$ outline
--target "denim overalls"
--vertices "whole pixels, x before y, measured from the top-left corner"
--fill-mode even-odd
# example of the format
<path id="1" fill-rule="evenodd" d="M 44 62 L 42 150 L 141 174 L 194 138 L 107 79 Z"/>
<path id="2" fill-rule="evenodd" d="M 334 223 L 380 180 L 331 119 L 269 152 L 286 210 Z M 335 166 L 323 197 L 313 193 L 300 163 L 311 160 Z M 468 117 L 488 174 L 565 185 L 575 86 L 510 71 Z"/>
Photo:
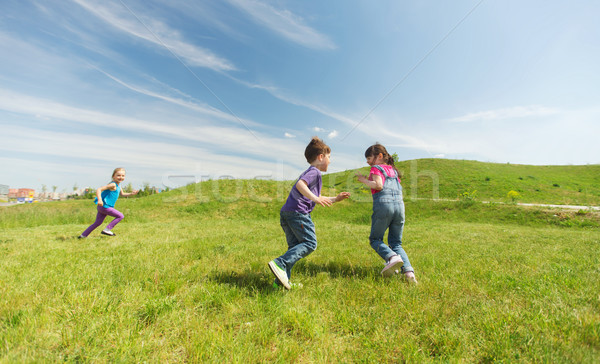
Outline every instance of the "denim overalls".
<path id="1" fill-rule="evenodd" d="M 407 255 L 402 246 L 402 236 L 405 219 L 405 209 L 402 194 L 402 188 L 398 180 L 397 173 L 390 177 L 380 165 L 373 166 L 383 173 L 384 177 L 383 189 L 373 195 L 373 209 L 371 231 L 369 238 L 371 246 L 386 262 L 393 256 L 398 254 L 404 262 L 401 273 L 410 272 L 414 271 L 410 263 Z M 388 240 L 389 248 L 383 241 L 385 232 L 389 227 Z"/>

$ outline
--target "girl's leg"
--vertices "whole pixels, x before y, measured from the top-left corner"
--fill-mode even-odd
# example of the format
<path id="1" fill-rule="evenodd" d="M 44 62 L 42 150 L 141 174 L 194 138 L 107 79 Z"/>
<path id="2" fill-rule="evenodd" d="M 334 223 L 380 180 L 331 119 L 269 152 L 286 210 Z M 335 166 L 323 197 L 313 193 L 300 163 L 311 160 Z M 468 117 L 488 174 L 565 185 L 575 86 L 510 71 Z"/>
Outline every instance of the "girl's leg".
<path id="1" fill-rule="evenodd" d="M 107 225 L 106 230 L 112 230 L 119 222 L 123 220 L 124 216 L 121 212 L 113 208 L 108 208 L 104 209 L 105 214 L 116 218 L 113 220 Z"/>
<path id="2" fill-rule="evenodd" d="M 405 210 L 403 202 L 399 206 L 390 224 L 388 236 L 388 242 L 391 249 L 392 250 L 401 257 L 404 262 L 402 269 L 402 273 L 413 272 L 414 270 L 411 265 L 408 257 L 405 251 L 402 246 L 402 239 L 403 229 L 405 221 Z"/>
<path id="3" fill-rule="evenodd" d="M 390 225 L 391 219 L 392 217 L 388 208 L 387 204 L 377 203 L 379 204 L 374 204 L 374 209 L 371 220 L 371 230 L 369 238 L 370 244 L 377 254 L 379 254 L 381 258 L 388 262 L 390 258 L 397 254 L 385 244 L 383 240 L 385 232 Z"/>
<path id="4" fill-rule="evenodd" d="M 103 208 L 99 206 L 97 208 L 97 214 L 95 222 L 86 229 L 81 235 L 81 236 L 86 237 L 95 229 L 102 224 L 105 218 L 106 218 L 106 214 L 104 214 L 104 208 Z"/>
<path id="5" fill-rule="evenodd" d="M 281 217 L 281 225 L 285 233 L 288 246 L 287 252 L 274 260 L 278 266 L 285 269 L 289 280 L 292 268 L 296 262 L 312 253 L 317 247 L 317 242 L 314 224 L 309 215 L 297 213 L 290 213 L 282 212 Z"/>

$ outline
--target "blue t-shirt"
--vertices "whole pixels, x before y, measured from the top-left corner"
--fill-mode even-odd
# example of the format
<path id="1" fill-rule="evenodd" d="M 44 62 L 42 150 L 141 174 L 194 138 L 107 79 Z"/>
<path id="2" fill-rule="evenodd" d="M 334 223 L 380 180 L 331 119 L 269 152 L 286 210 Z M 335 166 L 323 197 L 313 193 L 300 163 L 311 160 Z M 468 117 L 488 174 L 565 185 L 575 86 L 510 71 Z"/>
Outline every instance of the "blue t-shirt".
<path id="1" fill-rule="evenodd" d="M 115 184 L 117 188 L 114 191 L 110 190 L 106 190 L 102 191 L 101 196 L 103 203 L 103 207 L 108 208 L 114 208 L 114 207 L 119 196 L 121 190 L 120 185 L 113 181 L 110 182 Z M 97 204 L 98 200 L 97 197 L 94 202 Z"/>
<path id="2" fill-rule="evenodd" d="M 320 196 L 322 185 L 322 178 L 321 173 L 315 166 L 310 166 L 306 171 L 302 173 L 292 188 L 286 202 L 280 211 L 294 211 L 306 214 L 310 213 L 315 207 L 316 203 L 311 200 L 300 193 L 296 186 L 297 183 L 301 180 L 306 182 L 310 191 L 317 196 Z"/>

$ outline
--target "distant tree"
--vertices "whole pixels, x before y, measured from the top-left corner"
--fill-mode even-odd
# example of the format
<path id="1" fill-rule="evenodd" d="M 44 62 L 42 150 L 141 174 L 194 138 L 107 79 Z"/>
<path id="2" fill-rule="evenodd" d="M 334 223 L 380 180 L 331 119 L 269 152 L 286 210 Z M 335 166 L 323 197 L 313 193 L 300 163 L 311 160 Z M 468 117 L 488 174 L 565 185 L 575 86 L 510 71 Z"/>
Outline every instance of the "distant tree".
<path id="1" fill-rule="evenodd" d="M 52 186 L 53 192 L 54 194 L 56 192 L 57 188 L 57 186 Z"/>
<path id="2" fill-rule="evenodd" d="M 143 197 L 141 196 L 146 196 L 154 194 L 156 189 L 154 188 L 156 187 L 151 187 L 149 183 L 144 181 L 142 189 L 140 189 L 138 196 Z"/>

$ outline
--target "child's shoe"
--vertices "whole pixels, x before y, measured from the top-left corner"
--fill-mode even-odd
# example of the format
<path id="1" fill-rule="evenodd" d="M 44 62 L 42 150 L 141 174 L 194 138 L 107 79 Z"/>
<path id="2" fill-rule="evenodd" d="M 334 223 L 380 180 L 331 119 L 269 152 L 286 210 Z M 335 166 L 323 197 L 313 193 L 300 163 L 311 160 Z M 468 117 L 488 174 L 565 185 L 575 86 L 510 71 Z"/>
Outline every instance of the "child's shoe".
<path id="1" fill-rule="evenodd" d="M 417 285 L 418 283 L 415 276 L 414 272 L 410 271 L 412 272 L 405 272 L 404 275 L 405 280 L 410 284 L 412 284 Z"/>
<path id="2" fill-rule="evenodd" d="M 403 266 L 403 262 L 399 255 L 396 255 L 391 257 L 384 268 L 381 273 L 384 277 L 389 277 L 393 275 L 397 269 L 401 268 Z"/>
<path id="3" fill-rule="evenodd" d="M 101 234 L 111 236 L 115 236 L 117 235 L 112 232 L 113 231 L 107 230 L 103 230 L 102 229 Z"/>
<path id="4" fill-rule="evenodd" d="M 287 273 L 277 265 L 274 261 L 271 261 L 267 264 L 274 275 L 276 279 L 285 289 L 289 290 L 291 287 L 288 280 Z"/>
<path id="5" fill-rule="evenodd" d="M 85 236 L 82 235 L 78 236 L 78 239 L 84 239 L 87 237 Z"/>
<path id="6" fill-rule="evenodd" d="M 290 289 L 296 289 L 303 288 L 303 284 L 301 283 L 293 283 L 290 281 L 288 281 L 290 286 Z M 282 286 L 276 278 L 273 283 L 273 287 L 277 289 L 281 288 Z"/>

